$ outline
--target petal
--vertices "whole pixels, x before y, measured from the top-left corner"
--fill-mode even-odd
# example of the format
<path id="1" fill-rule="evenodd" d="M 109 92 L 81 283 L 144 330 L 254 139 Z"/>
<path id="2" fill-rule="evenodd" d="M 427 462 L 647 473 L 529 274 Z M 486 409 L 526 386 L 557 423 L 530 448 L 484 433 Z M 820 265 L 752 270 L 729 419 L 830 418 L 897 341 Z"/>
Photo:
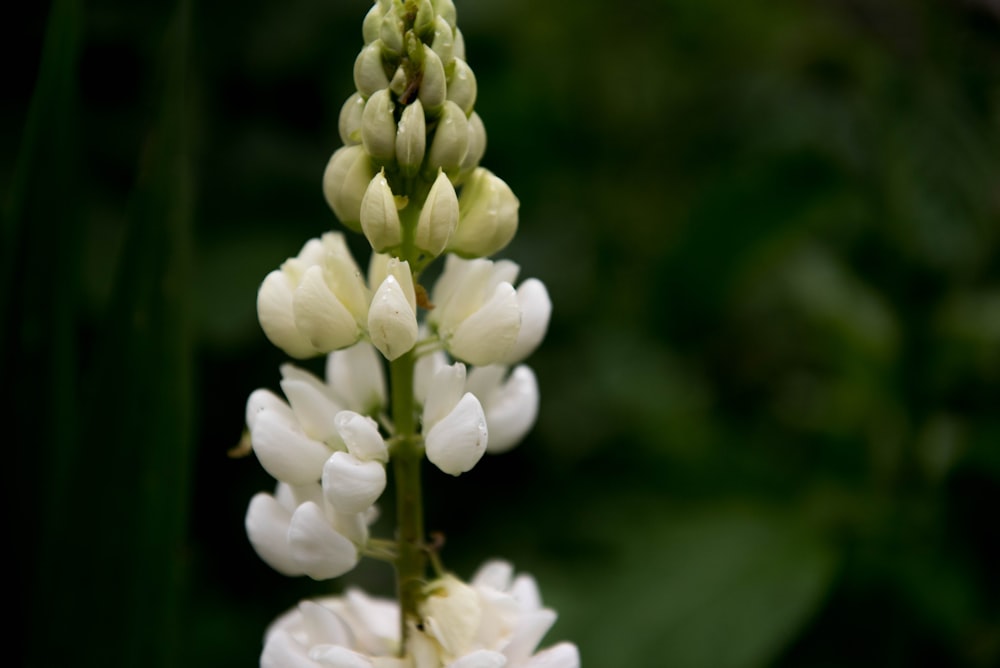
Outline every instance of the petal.
<path id="1" fill-rule="evenodd" d="M 474 365 L 488 365 L 498 362 L 508 353 L 517 338 L 520 327 L 521 314 L 514 288 L 507 282 L 498 285 L 492 297 L 478 310 L 460 324 L 446 343 L 449 351 L 457 358 Z"/>
<path id="2" fill-rule="evenodd" d="M 447 665 L 447 668 L 501 668 L 507 664 L 507 658 L 501 653 L 483 649 L 472 652 Z"/>
<path id="3" fill-rule="evenodd" d="M 272 496 L 263 492 L 255 495 L 251 500 L 245 518 L 245 528 L 252 546 L 263 561 L 276 570 L 286 576 L 298 576 L 304 573 L 291 555 L 287 535 L 292 514 L 290 510 L 284 507 Z"/>
<path id="4" fill-rule="evenodd" d="M 337 396 L 341 398 L 346 408 L 368 415 L 377 414 L 386 403 L 386 391 L 383 362 L 373 346 L 366 342 L 360 342 L 349 348 L 332 353 L 327 359 L 326 374 L 327 382 Z"/>
<path id="5" fill-rule="evenodd" d="M 510 589 L 510 593 L 517 603 L 520 609 L 525 612 L 537 610 L 541 608 L 542 604 L 540 593 L 536 582 L 534 578 L 527 574 L 521 574 L 516 577 Z"/>
<path id="6" fill-rule="evenodd" d="M 306 600 L 299 603 L 297 609 L 301 616 L 301 620 L 308 636 L 315 642 L 348 646 L 352 641 L 351 636 L 346 626 L 337 614 L 328 608 L 315 602 Z"/>
<path id="7" fill-rule="evenodd" d="M 327 441 L 338 437 L 334 422 L 334 418 L 340 407 L 330 400 L 328 396 L 314 384 L 302 380 L 284 379 L 280 384 L 284 393 L 288 398 L 295 415 L 304 433 L 309 437 L 317 441 Z"/>
<path id="8" fill-rule="evenodd" d="M 313 647 L 309 654 L 310 658 L 319 662 L 324 666 L 335 668 L 372 668 L 373 664 L 370 658 L 341 646 L 330 644 L 322 644 Z"/>
<path id="9" fill-rule="evenodd" d="M 362 461 L 350 453 L 336 451 L 327 461 L 324 467 L 322 480 L 325 497 L 337 511 L 344 513 L 360 513 L 375 503 L 386 487 L 386 475 L 384 465 L 375 461 Z"/>
<path id="10" fill-rule="evenodd" d="M 537 654 L 521 666 L 521 668 L 580 668 L 580 659 L 577 647 L 573 644 L 564 642 L 547 649 Z"/>
<path id="11" fill-rule="evenodd" d="M 499 591 L 506 591 L 510 586 L 513 575 L 513 566 L 508 562 L 503 560 L 495 559 L 486 562 L 478 569 L 472 579 L 470 584 L 475 587 L 487 587 L 495 589 Z"/>
<path id="12" fill-rule="evenodd" d="M 471 393 L 466 393 L 451 412 L 434 426 L 425 436 L 425 448 L 428 459 L 444 472 L 456 476 L 471 469 L 481 458 L 486 448 L 488 434 L 486 422 L 480 403 Z"/>
<path id="13" fill-rule="evenodd" d="M 546 608 L 532 612 L 523 614 L 519 616 L 517 625 L 511 638 L 510 642 L 504 650 L 504 654 L 508 657 L 513 664 L 518 664 L 531 656 L 537 646 L 556 620 L 557 614 L 553 611 Z"/>
<path id="14" fill-rule="evenodd" d="M 450 365 L 441 367 L 435 373 L 427 390 L 422 417 L 422 429 L 425 434 L 452 411 L 463 396 L 466 379 L 466 366 L 460 362 Z"/>
<path id="15" fill-rule="evenodd" d="M 375 461 L 387 464 L 389 458 L 387 446 L 378 429 L 377 423 L 370 418 L 351 411 L 341 411 L 336 415 L 335 420 L 336 427 L 348 450 L 352 455 L 363 461 Z"/>
<path id="16" fill-rule="evenodd" d="M 268 635 L 260 660 L 260 668 L 322 668 L 322 666 L 309 658 L 306 648 L 299 643 L 286 631 L 279 630 Z"/>
<path id="17" fill-rule="evenodd" d="M 300 332 L 296 324 L 293 311 L 293 286 L 286 275 L 280 269 L 267 274 L 258 291 L 257 302 L 258 319 L 265 334 L 272 343 L 293 357 L 302 358 L 313 356 L 319 353 L 304 334 Z"/>
<path id="18" fill-rule="evenodd" d="M 534 424 L 538 414 L 539 402 L 539 392 L 536 377 L 529 367 L 522 365 L 513 370 L 507 381 L 494 392 L 483 402 L 490 436 L 488 447 L 489 452 L 495 454 L 504 452 L 512 448 L 521 441 Z"/>
<path id="19" fill-rule="evenodd" d="M 265 389 L 260 389 L 253 391 L 247 401 L 245 421 L 248 429 L 252 430 L 256 422 L 256 419 L 259 413 L 265 410 L 271 410 L 283 415 L 290 420 L 294 419 L 294 414 L 289 406 L 285 401 L 269 390 Z"/>
<path id="20" fill-rule="evenodd" d="M 360 329 L 353 315 L 331 290 L 327 284 L 322 267 L 314 266 L 305 271 L 301 284 L 296 288 L 293 297 L 293 310 L 296 324 L 299 330 L 317 350 L 328 351 L 339 349 L 355 343 L 361 335 Z"/>
<path id="21" fill-rule="evenodd" d="M 342 575 L 350 570 L 356 565 L 358 558 L 357 550 L 353 543 L 341 534 L 335 531 L 319 506 L 314 503 L 308 502 L 299 507 L 292 516 L 288 532 L 288 539 L 291 553 L 302 572 L 317 580 L 328 579 Z"/>
<path id="22" fill-rule="evenodd" d="M 544 337 L 548 327 L 552 308 L 552 304 L 544 284 L 537 279 L 532 278 L 523 282 L 517 289 L 517 297 L 521 310 L 522 316 L 520 329 L 515 344 L 503 359 L 504 364 L 512 365 L 528 357 L 538 346 Z"/>
<path id="23" fill-rule="evenodd" d="M 416 362 L 414 373 L 414 393 L 417 403 L 421 405 L 425 405 L 434 376 L 439 369 L 447 365 L 447 358 L 443 351 L 438 350 L 430 354 L 421 356 Z"/>
<path id="24" fill-rule="evenodd" d="M 393 360 L 412 349 L 417 340 L 418 326 L 415 312 L 410 304 L 406 294 L 395 276 L 390 275 L 383 282 L 373 298 L 368 318 L 369 335 L 373 344 L 389 361 Z"/>
<path id="25" fill-rule="evenodd" d="M 274 411 L 264 410 L 258 414 L 251 436 L 253 449 L 261 464 L 269 474 L 281 481 L 296 485 L 302 485 L 317 481 L 320 477 L 323 465 L 331 452 L 324 444 L 308 438 L 301 430 L 297 422 L 291 421 L 286 416 Z"/>

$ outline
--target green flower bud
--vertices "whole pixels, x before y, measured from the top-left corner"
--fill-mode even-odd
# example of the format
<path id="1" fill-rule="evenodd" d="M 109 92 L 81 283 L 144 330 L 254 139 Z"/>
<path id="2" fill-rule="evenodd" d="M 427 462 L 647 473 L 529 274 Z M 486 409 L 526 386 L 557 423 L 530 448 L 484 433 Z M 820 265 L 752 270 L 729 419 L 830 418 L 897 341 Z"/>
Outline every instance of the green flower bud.
<path id="1" fill-rule="evenodd" d="M 393 161 L 395 157 L 396 124 L 394 117 L 394 104 L 388 89 L 382 89 L 372 94 L 365 105 L 362 119 L 361 134 L 362 142 L 366 150 L 374 160 L 384 163 Z"/>
<path id="2" fill-rule="evenodd" d="M 361 202 L 369 184 L 375 173 L 369 156 L 361 144 L 342 147 L 335 152 L 328 163 L 323 176 L 323 189 L 325 198 L 338 219 L 345 225 L 355 231 L 361 231 L 360 220 Z"/>
<path id="3" fill-rule="evenodd" d="M 413 28 L 419 36 L 424 36 L 429 35 L 433 29 L 436 14 L 430 0 L 421 0 L 414 22 Z"/>
<path id="4" fill-rule="evenodd" d="M 383 45 L 381 40 L 376 39 L 361 50 L 355 62 L 354 69 L 354 81 L 357 89 L 363 97 L 367 98 L 378 90 L 388 87 L 389 83 L 382 60 Z"/>
<path id="5" fill-rule="evenodd" d="M 452 0 L 433 0 L 434 9 L 438 15 L 446 20 L 450 27 L 455 28 L 456 26 L 456 9 Z"/>
<path id="6" fill-rule="evenodd" d="M 465 158 L 461 166 L 461 173 L 465 174 L 471 171 L 477 167 L 485 152 L 487 140 L 485 128 L 481 119 L 477 113 L 473 112 L 468 120 L 468 150 Z"/>
<path id="7" fill-rule="evenodd" d="M 361 142 L 361 134 L 362 116 L 365 106 L 365 101 L 359 93 L 355 92 L 344 104 L 341 110 L 339 118 L 339 133 L 343 143 L 346 145 L 353 145 Z"/>
<path id="8" fill-rule="evenodd" d="M 466 61 L 466 51 L 464 37 L 460 29 L 456 27 L 454 31 L 453 44 L 453 54 L 455 58 L 459 58 Z"/>
<path id="9" fill-rule="evenodd" d="M 383 169 L 370 182 L 360 205 L 360 219 L 362 230 L 374 250 L 379 253 L 400 246 L 402 239 L 401 225 L 394 196 L 388 183 Z"/>
<path id="10" fill-rule="evenodd" d="M 399 98 L 403 96 L 408 86 L 408 79 L 404 67 L 400 64 L 394 73 L 389 85 L 389 90 Z"/>
<path id="11" fill-rule="evenodd" d="M 396 161 L 405 175 L 412 176 L 418 172 L 424 158 L 426 146 L 426 126 L 423 107 L 419 99 L 404 108 L 398 125 L 396 139 Z"/>
<path id="12" fill-rule="evenodd" d="M 438 16 L 435 20 L 435 26 L 434 35 L 431 45 L 434 52 L 437 53 L 444 66 L 446 72 L 451 69 L 454 58 L 453 48 L 454 46 L 454 38 L 452 29 L 442 17 Z"/>
<path id="13" fill-rule="evenodd" d="M 477 97 L 477 84 L 473 71 L 464 60 L 456 58 L 454 62 L 454 70 L 449 80 L 447 92 L 447 99 L 456 103 L 464 111 L 467 116 L 472 112 Z"/>
<path id="14" fill-rule="evenodd" d="M 417 248 L 433 257 L 440 255 L 443 251 L 458 222 L 459 212 L 458 198 L 452 184 L 443 171 L 439 170 L 438 175 L 429 192 L 419 217 L 416 230 L 415 241 Z"/>
<path id="15" fill-rule="evenodd" d="M 459 222 L 448 243 L 448 250 L 465 257 L 484 257 L 494 254 L 506 246 L 513 237 L 517 229 L 519 201 L 505 182 L 485 168 L 476 168 L 466 180 L 459 198 Z"/>
<path id="16" fill-rule="evenodd" d="M 468 121 L 464 112 L 458 105 L 448 100 L 444 106 L 428 152 L 427 161 L 429 169 L 441 168 L 447 172 L 458 170 L 466 156 L 468 148 Z"/>
<path id="17" fill-rule="evenodd" d="M 437 113 L 446 99 L 447 89 L 447 82 L 442 62 L 439 56 L 428 45 L 423 45 L 424 61 L 423 78 L 420 85 L 419 98 L 425 109 L 433 115 Z"/>
<path id="18" fill-rule="evenodd" d="M 404 27 L 402 18 L 399 15 L 395 6 L 384 15 L 380 28 L 379 35 L 386 53 L 396 56 L 402 53 L 403 45 L 403 35 Z"/>
<path id="19" fill-rule="evenodd" d="M 379 37 L 382 20 L 384 16 L 384 10 L 380 3 L 375 3 L 366 15 L 363 21 L 362 31 L 365 44 L 369 44 Z"/>

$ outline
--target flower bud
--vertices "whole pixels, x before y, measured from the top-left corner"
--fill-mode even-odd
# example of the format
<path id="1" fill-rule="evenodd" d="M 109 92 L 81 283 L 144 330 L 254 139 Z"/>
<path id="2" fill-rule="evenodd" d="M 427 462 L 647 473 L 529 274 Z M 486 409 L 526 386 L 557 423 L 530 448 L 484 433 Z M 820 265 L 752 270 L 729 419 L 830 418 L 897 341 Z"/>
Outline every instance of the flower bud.
<path id="1" fill-rule="evenodd" d="M 487 141 L 485 127 L 480 117 L 476 112 L 472 112 L 468 120 L 468 128 L 469 142 L 467 154 L 462 164 L 461 169 L 462 174 L 466 175 L 478 166 L 485 152 Z"/>
<path id="2" fill-rule="evenodd" d="M 371 341 L 388 360 L 393 360 L 411 349 L 417 340 L 418 328 L 416 313 L 415 293 L 409 263 L 391 259 L 388 264 L 388 275 L 382 283 L 373 298 L 368 317 L 368 328 Z"/>
<path id="3" fill-rule="evenodd" d="M 428 384 L 421 419 L 423 432 L 427 432 L 451 412 L 463 396 L 467 374 L 465 365 L 459 362 L 443 366 L 435 370 Z"/>
<path id="4" fill-rule="evenodd" d="M 323 189 L 326 200 L 338 219 L 346 226 L 355 231 L 361 231 L 360 220 L 361 201 L 375 173 L 369 156 L 362 145 L 343 146 L 335 152 L 328 163 L 323 176 Z"/>
<path id="5" fill-rule="evenodd" d="M 458 170 L 467 154 L 469 137 L 467 117 L 462 109 L 454 102 L 446 101 L 440 117 L 427 155 L 427 164 L 430 169 L 442 169 L 446 172 Z"/>
<path id="6" fill-rule="evenodd" d="M 274 270 L 267 275 L 258 290 L 257 301 L 258 318 L 265 334 L 272 343 L 293 357 L 302 359 L 316 355 L 320 353 L 296 327 L 292 306 L 292 298 L 295 285 L 283 270 Z"/>
<path id="7" fill-rule="evenodd" d="M 466 49 L 463 34 L 459 28 L 455 27 L 453 38 L 453 54 L 455 58 L 459 58 L 466 61 Z"/>
<path id="8" fill-rule="evenodd" d="M 515 341 L 520 327 L 521 314 L 518 304 L 515 290 L 509 283 L 503 282 L 496 286 L 492 296 L 475 312 L 458 324 L 447 339 L 446 344 L 448 350 L 454 357 L 475 365 L 485 365 L 497 363 L 506 355 Z"/>
<path id="9" fill-rule="evenodd" d="M 397 128 L 396 145 L 396 159 L 403 173 L 408 176 L 412 176 L 418 172 L 424 157 L 426 145 L 426 127 L 423 106 L 418 98 L 404 108 Z"/>
<path id="10" fill-rule="evenodd" d="M 416 33 L 422 37 L 426 35 L 432 30 L 436 13 L 430 0 L 421 0 L 414 20 L 413 28 Z"/>
<path id="11" fill-rule="evenodd" d="M 519 201 L 505 182 L 485 168 L 476 168 L 466 179 L 459 199 L 460 213 L 459 223 L 449 242 L 449 250 L 466 257 L 484 257 L 493 254 L 505 247 L 513 237 L 517 230 Z"/>
<path id="12" fill-rule="evenodd" d="M 361 136 L 365 149 L 373 159 L 383 163 L 392 162 L 395 157 L 396 124 L 394 118 L 394 105 L 390 92 L 386 87 L 372 94 L 365 105 L 362 117 Z"/>
<path id="13" fill-rule="evenodd" d="M 473 71 L 463 59 L 454 58 L 454 69 L 448 82 L 447 99 L 456 103 L 467 116 L 472 112 L 477 97 L 477 83 Z"/>
<path id="14" fill-rule="evenodd" d="M 377 39 L 362 49 L 355 61 L 354 70 L 354 80 L 356 88 L 362 96 L 367 98 L 380 89 L 388 88 L 389 82 L 384 68 L 382 55 L 383 47 L 382 41 Z"/>
<path id="15" fill-rule="evenodd" d="M 322 476 L 322 486 L 325 497 L 338 512 L 347 513 L 360 513 L 374 504 L 384 491 L 386 484 L 386 474 L 384 465 L 376 461 L 363 461 L 346 452 L 334 452 L 324 464 Z"/>
<path id="16" fill-rule="evenodd" d="M 472 393 L 466 393 L 450 413 L 444 418 L 435 424 L 425 436 L 425 449 L 428 459 L 443 472 L 456 476 L 473 468 L 486 450 L 488 435 L 486 421 L 480 402 Z"/>
<path id="17" fill-rule="evenodd" d="M 396 69 L 390 81 L 389 90 L 399 98 L 403 96 L 407 89 L 409 81 L 406 71 L 401 63 Z"/>
<path id="18" fill-rule="evenodd" d="M 361 134 L 362 116 L 365 106 L 365 101 L 359 93 L 355 92 L 348 99 L 342 107 L 339 117 L 338 127 L 341 140 L 346 145 L 353 145 L 361 142 Z"/>
<path id="19" fill-rule="evenodd" d="M 385 442 L 378 430 L 377 422 L 368 417 L 349 410 L 337 413 L 334 419 L 335 425 L 350 454 L 362 461 L 376 461 L 384 464 L 388 462 L 389 458 L 388 450 Z"/>
<path id="20" fill-rule="evenodd" d="M 451 70 L 454 59 L 454 39 L 453 30 L 443 18 L 439 16 L 435 19 L 434 30 L 434 36 L 431 43 L 431 47 L 441 60 L 446 72 Z"/>
<path id="21" fill-rule="evenodd" d="M 367 13 L 363 21 L 362 30 L 364 42 L 366 45 L 376 40 L 379 36 L 381 25 L 385 12 L 382 6 L 382 3 L 376 2 Z"/>
<path id="22" fill-rule="evenodd" d="M 450 27 L 454 29 L 456 26 L 456 11 L 455 6 L 452 0 L 433 0 L 433 5 L 435 12 L 447 22 Z"/>
<path id="23" fill-rule="evenodd" d="M 353 315 L 342 302 L 328 284 L 323 267 L 316 265 L 306 271 L 301 282 L 293 294 L 293 311 L 296 325 L 316 349 L 329 351 L 345 347 L 354 343 L 359 339 L 362 333 Z"/>
<path id="24" fill-rule="evenodd" d="M 402 240 L 401 226 L 394 196 L 388 183 L 383 169 L 371 181 L 362 200 L 360 213 L 362 230 L 374 250 L 380 253 L 399 246 Z"/>
<path id="25" fill-rule="evenodd" d="M 519 362 L 530 355 L 538 347 L 545 335 L 551 314 L 552 304 L 544 284 L 538 279 L 531 278 L 524 281 L 517 289 L 517 297 L 522 313 L 521 326 L 516 342 L 502 362 L 509 365 Z"/>
<path id="26" fill-rule="evenodd" d="M 288 538 L 291 554 L 301 571 L 317 580 L 333 578 L 342 575 L 353 568 L 358 560 L 357 549 L 353 543 L 334 528 L 321 509 L 316 503 L 309 501 L 299 506 L 292 515 L 288 532 Z"/>
<path id="27" fill-rule="evenodd" d="M 418 220 L 415 237 L 415 244 L 417 248 L 433 257 L 438 256 L 444 249 L 458 221 L 459 210 L 458 199 L 453 186 L 443 171 L 439 170 L 438 175 L 429 192 Z"/>
<path id="28" fill-rule="evenodd" d="M 447 89 L 447 81 L 442 61 L 438 55 L 428 45 L 422 45 L 424 58 L 423 75 L 418 96 L 426 111 L 436 116 L 446 99 Z"/>
<path id="29" fill-rule="evenodd" d="M 398 14 L 397 7 L 393 6 L 384 16 L 380 26 L 379 37 L 383 44 L 384 52 L 393 56 L 397 56 L 401 54 L 403 47 L 403 31 L 404 27 L 402 18 Z"/>

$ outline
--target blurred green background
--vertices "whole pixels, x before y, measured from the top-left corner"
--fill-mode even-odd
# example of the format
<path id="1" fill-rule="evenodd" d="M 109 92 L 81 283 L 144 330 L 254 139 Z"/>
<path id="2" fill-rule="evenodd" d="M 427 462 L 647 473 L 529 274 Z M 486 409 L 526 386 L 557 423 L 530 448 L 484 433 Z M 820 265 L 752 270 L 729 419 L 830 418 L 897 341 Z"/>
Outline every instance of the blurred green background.
<path id="1" fill-rule="evenodd" d="M 555 306 L 549 337 L 531 360 L 543 389 L 540 423 L 519 450 L 489 459 L 458 480 L 427 470 L 428 527 L 446 532 L 445 564 L 467 577 L 483 559 L 501 555 L 534 574 L 560 619 L 546 641 L 577 641 L 586 667 L 1000 666 L 1000 41 L 1000 10 L 993 0 L 865 0 L 747 3 L 701 0 L 591 2 L 457 1 L 490 145 L 483 163 L 509 182 L 521 200 L 521 232 L 504 254 L 547 283 Z M 350 93 L 366 0 L 147 2 L 59 0 L 26 5 L 0 29 L 5 76 L 0 153 L 2 196 L 2 368 L 8 418 L 6 507 L 14 666 L 256 666 L 265 624 L 300 598 L 352 584 L 390 595 L 389 567 L 371 562 L 330 585 L 282 578 L 260 563 L 242 532 L 243 513 L 252 494 L 272 485 L 255 460 L 226 457 L 241 435 L 245 398 L 256 387 L 276 388 L 283 356 L 266 342 L 255 320 L 258 281 L 310 238 L 338 225 L 321 197 L 320 174 L 338 142 L 339 107 Z"/>

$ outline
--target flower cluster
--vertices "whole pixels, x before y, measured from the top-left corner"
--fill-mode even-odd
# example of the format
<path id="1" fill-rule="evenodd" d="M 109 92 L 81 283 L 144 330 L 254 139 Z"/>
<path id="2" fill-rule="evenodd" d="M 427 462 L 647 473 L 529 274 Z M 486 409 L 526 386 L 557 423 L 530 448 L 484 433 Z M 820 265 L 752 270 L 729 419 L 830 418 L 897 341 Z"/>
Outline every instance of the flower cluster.
<path id="1" fill-rule="evenodd" d="M 274 493 L 258 492 L 249 504 L 244 523 L 252 546 L 264 561 L 284 575 L 328 579 L 349 572 L 363 555 L 387 560 L 395 566 L 399 603 L 376 600 L 354 591 L 341 598 L 304 603 L 275 623 L 266 638 L 262 667 L 309 666 L 407 668 L 578 667 L 579 659 L 574 645 L 562 644 L 532 655 L 556 614 L 542 607 L 534 581 L 499 561 L 486 565 L 468 586 L 444 570 L 436 546 L 425 539 L 420 492 L 422 458 L 455 477 L 472 469 L 486 452 L 503 453 L 521 441 L 537 419 L 539 395 L 535 374 L 522 362 L 538 347 L 550 323 L 551 303 L 545 285 L 533 278 L 518 283 L 519 266 L 512 261 L 487 259 L 508 244 L 517 229 L 519 202 L 505 182 L 479 165 L 487 145 L 484 124 L 474 110 L 477 90 L 451 0 L 377 0 L 363 22 L 364 45 L 353 67 L 356 90 L 342 107 L 338 127 L 344 146 L 333 153 L 323 176 L 323 192 L 334 213 L 351 231 L 362 232 L 373 252 L 363 273 L 343 233 L 326 232 L 264 278 L 257 295 L 257 313 L 267 339 L 296 359 L 326 355 L 325 380 L 289 363 L 281 367 L 282 396 L 262 388 L 247 401 L 246 424 L 250 445 L 264 469 L 278 481 Z M 391 541 L 369 535 L 388 481 L 387 466 L 393 466 L 398 529 Z M 423 270 L 443 255 L 441 274 L 429 291 L 420 282 Z"/>
<path id="2" fill-rule="evenodd" d="M 439 668 L 577 668 L 580 662 L 576 647 L 569 643 L 561 643 L 535 654 L 535 649 L 556 618 L 554 610 L 543 608 L 535 580 L 527 575 L 513 576 L 513 568 L 506 562 L 492 561 L 481 567 L 468 585 L 449 575 L 427 584 L 428 594 L 423 606 L 423 628 L 411 628 L 400 659 L 399 609 L 395 602 L 368 596 L 359 590 L 351 589 L 343 596 L 303 602 L 274 622 L 268 631 L 261 661 L 262 668 L 282 668 L 289 666 L 308 668 Z"/>

